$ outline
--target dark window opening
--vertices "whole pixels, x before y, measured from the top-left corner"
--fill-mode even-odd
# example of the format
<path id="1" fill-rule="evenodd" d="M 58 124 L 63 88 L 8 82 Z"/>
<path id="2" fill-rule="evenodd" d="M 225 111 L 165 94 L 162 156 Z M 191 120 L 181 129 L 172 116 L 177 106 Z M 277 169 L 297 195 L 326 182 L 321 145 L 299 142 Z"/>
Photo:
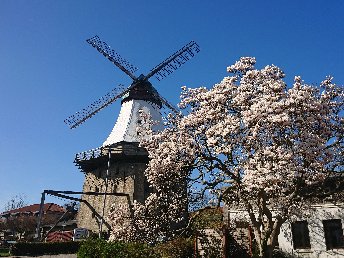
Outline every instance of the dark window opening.
<path id="1" fill-rule="evenodd" d="M 292 231 L 293 245 L 294 249 L 309 249 L 311 248 L 310 241 L 308 226 L 308 222 L 306 221 L 298 221 L 293 223 L 292 224 Z"/>
<path id="2" fill-rule="evenodd" d="M 339 248 L 344 248 L 344 240 L 343 233 L 342 224 L 340 219 L 334 219 L 330 220 L 324 220 L 323 222 L 325 237 L 325 239 L 327 250 Z"/>

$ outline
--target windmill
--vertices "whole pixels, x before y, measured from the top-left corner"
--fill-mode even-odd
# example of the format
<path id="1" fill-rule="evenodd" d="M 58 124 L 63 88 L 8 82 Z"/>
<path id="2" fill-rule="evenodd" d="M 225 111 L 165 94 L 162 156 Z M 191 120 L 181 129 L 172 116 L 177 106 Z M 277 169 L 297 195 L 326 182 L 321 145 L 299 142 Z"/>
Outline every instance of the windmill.
<path id="1" fill-rule="evenodd" d="M 173 112 L 178 113 L 177 109 L 157 92 L 148 79 L 154 76 L 159 82 L 172 73 L 197 54 L 200 50 L 196 42 L 192 41 L 157 65 L 146 75 L 135 76 L 134 74 L 138 69 L 128 62 L 97 36 L 85 40 L 134 81 L 126 88 L 120 85 L 82 110 L 68 117 L 64 121 L 72 130 L 118 99 L 122 98 L 120 114 L 112 131 L 101 147 L 91 150 L 76 154 L 75 163 L 85 175 L 83 192 L 89 192 L 102 193 L 102 199 L 83 194 L 82 199 L 89 203 L 98 214 L 103 214 L 101 218 L 97 217 L 82 203 L 80 207 L 78 218 L 78 226 L 101 232 L 104 221 L 104 214 L 108 212 L 113 203 L 136 201 L 143 202 L 150 191 L 144 176 L 144 172 L 148 159 L 148 153 L 138 144 L 139 140 L 135 129 L 140 123 L 139 110 L 148 111 L 154 120 L 161 121 L 160 109 L 164 106 Z M 118 197 L 116 193 L 127 195 L 126 199 Z"/>
<path id="2" fill-rule="evenodd" d="M 185 63 L 196 54 L 200 51 L 199 47 L 196 42 L 192 41 L 179 50 L 152 69 L 147 75 L 141 74 L 138 78 L 134 74 L 138 69 L 132 65 L 112 49 L 103 41 L 97 36 L 91 38 L 86 40 L 89 44 L 102 54 L 121 70 L 130 77 L 133 81 L 131 85 L 125 89 L 121 85 L 115 88 L 104 96 L 80 111 L 68 117 L 64 121 L 71 129 L 75 128 L 97 113 L 101 110 L 114 102 L 121 97 L 127 98 L 131 95 L 138 97 L 143 94 L 142 98 L 156 102 L 161 106 L 162 104 L 166 106 L 174 112 L 177 112 L 177 109 L 158 93 L 149 81 L 150 78 L 154 76 L 159 81 L 172 73 Z"/>

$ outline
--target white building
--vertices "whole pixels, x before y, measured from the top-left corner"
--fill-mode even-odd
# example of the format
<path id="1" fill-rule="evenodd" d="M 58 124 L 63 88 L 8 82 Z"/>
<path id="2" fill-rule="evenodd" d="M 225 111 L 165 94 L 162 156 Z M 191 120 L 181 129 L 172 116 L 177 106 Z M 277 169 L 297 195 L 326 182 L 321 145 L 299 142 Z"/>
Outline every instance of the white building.
<path id="1" fill-rule="evenodd" d="M 292 223 L 286 223 L 282 226 L 280 235 L 278 239 L 279 243 L 279 248 L 289 253 L 297 254 L 302 257 L 319 258 L 324 258 L 333 257 L 344 258 L 344 237 L 343 233 L 344 229 L 344 203 L 338 204 L 325 203 L 325 204 L 314 205 L 312 210 L 309 216 L 302 218 L 300 218 L 296 221 Z"/>
<path id="2" fill-rule="evenodd" d="M 278 240 L 278 248 L 287 253 L 293 254 L 297 257 L 318 258 L 344 258 L 344 203 L 328 203 L 318 204 L 312 206 L 307 216 L 299 218 L 292 222 L 286 222 L 282 225 Z M 224 217 L 230 225 L 239 221 L 248 221 L 248 217 L 243 209 L 233 209 L 227 210 L 226 206 L 224 213 Z M 253 235 L 249 236 L 249 234 L 253 231 L 247 228 L 247 224 L 242 229 L 240 226 L 236 229 L 240 234 L 235 235 L 240 235 L 240 239 L 236 239 L 249 250 L 252 243 Z M 246 243 L 247 239 L 251 239 L 250 243 Z M 244 238 L 244 242 L 240 241 Z"/>

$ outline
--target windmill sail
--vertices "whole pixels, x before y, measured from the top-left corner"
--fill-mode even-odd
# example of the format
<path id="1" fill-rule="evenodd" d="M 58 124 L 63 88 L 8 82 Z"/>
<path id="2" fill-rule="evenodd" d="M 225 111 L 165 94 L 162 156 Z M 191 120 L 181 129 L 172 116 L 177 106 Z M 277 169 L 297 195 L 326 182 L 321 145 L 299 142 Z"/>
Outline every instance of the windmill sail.
<path id="1" fill-rule="evenodd" d="M 180 113 L 180 110 L 175 106 L 165 99 L 162 95 L 157 92 L 156 93 L 155 97 L 159 99 L 162 103 L 165 106 L 172 111 L 177 115 Z"/>
<path id="2" fill-rule="evenodd" d="M 129 91 L 131 87 L 130 87 L 125 90 L 125 87 L 122 85 L 120 85 L 105 95 L 88 106 L 80 111 L 75 113 L 75 114 L 70 116 L 63 121 L 72 129 L 83 123 L 83 122 L 94 115 L 102 109 L 109 105 L 113 102 L 119 98 L 123 96 Z"/>
<path id="3" fill-rule="evenodd" d="M 148 79 L 154 75 L 158 81 L 160 81 L 168 75 L 172 73 L 176 70 L 196 54 L 201 51 L 197 43 L 193 41 L 191 41 L 186 45 L 182 48 L 166 59 L 150 71 L 150 73 L 144 79 Z"/>
<path id="4" fill-rule="evenodd" d="M 139 69 L 132 65 L 128 62 L 128 61 L 123 58 L 117 53 L 105 42 L 100 40 L 99 36 L 95 36 L 85 41 L 88 43 L 95 48 L 108 59 L 119 68 L 128 75 L 134 80 L 138 79 L 132 74 L 134 73 Z"/>

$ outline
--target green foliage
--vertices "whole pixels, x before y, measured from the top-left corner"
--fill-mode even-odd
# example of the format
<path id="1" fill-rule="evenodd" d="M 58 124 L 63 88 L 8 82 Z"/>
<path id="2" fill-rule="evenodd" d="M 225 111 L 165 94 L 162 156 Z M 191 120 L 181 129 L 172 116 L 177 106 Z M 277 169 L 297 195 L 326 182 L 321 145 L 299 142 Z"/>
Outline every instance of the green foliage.
<path id="1" fill-rule="evenodd" d="M 216 208 L 206 207 L 191 214 L 192 224 L 192 228 L 193 230 L 197 230 L 209 228 L 216 229 L 221 229 L 223 225 L 222 213 L 220 209 Z"/>
<path id="2" fill-rule="evenodd" d="M 107 257 L 102 254 L 108 251 L 106 247 L 106 241 L 101 239 L 89 239 L 89 240 L 82 242 L 82 243 L 78 251 L 77 256 L 81 258 L 84 258 L 89 257 L 87 258 Z"/>
<path id="3" fill-rule="evenodd" d="M 173 240 L 165 243 L 159 244 L 159 245 L 155 247 L 156 252 L 163 258 L 192 258 L 193 256 L 194 246 L 193 239 L 185 238 L 177 238 Z"/>
<path id="4" fill-rule="evenodd" d="M 90 239 L 82 243 L 77 254 L 77 258 L 193 258 L 193 240 L 185 238 L 177 238 L 177 239 L 151 247 L 145 244 L 132 242 L 127 243 L 121 242 L 108 242 L 102 239 Z"/>
<path id="5" fill-rule="evenodd" d="M 80 246 L 80 242 L 56 242 L 38 243 L 34 243 L 18 242 L 13 245 L 11 249 L 11 254 L 14 255 L 41 255 L 50 254 L 48 255 L 55 254 L 70 254 L 77 253 L 78 250 Z"/>
<path id="6" fill-rule="evenodd" d="M 5 257 L 10 256 L 9 249 L 10 248 L 5 248 L 1 247 L 0 250 L 0 257 Z"/>
<path id="7" fill-rule="evenodd" d="M 100 239 L 91 239 L 82 243 L 77 255 L 78 258 L 138 258 L 142 257 L 149 258 L 159 258 L 159 256 L 155 253 L 153 248 L 145 244 L 139 243 L 110 242 Z"/>
<path id="8" fill-rule="evenodd" d="M 221 209 L 218 207 L 206 207 L 201 209 L 190 214 L 190 226 L 191 231 L 187 233 L 191 233 L 192 236 L 197 236 L 198 245 L 203 251 L 205 257 L 212 258 L 216 258 L 221 257 L 222 250 L 221 245 L 222 239 L 218 237 L 217 232 L 222 231 L 223 225 L 223 215 Z"/>
<path id="9" fill-rule="evenodd" d="M 148 246 L 148 245 L 140 243 L 127 243 L 125 247 L 127 247 L 126 248 L 123 253 L 123 258 L 142 258 L 140 257 L 149 258 L 159 258 L 159 255 L 156 254 L 153 248 Z"/>

